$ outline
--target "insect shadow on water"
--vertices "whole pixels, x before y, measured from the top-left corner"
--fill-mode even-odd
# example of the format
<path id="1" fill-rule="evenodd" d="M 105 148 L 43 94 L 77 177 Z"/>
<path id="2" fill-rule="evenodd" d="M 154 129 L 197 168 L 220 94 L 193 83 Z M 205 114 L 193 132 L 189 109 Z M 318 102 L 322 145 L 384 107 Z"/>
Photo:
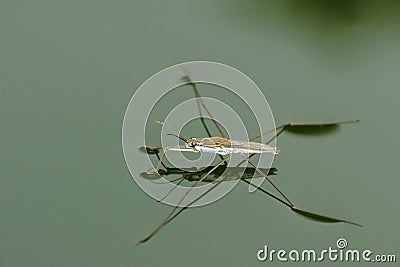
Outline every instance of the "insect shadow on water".
<path id="1" fill-rule="evenodd" d="M 281 191 L 269 177 L 270 176 L 276 174 L 276 168 L 265 169 L 260 169 L 250 161 L 253 156 L 260 153 L 268 153 L 277 154 L 280 150 L 276 147 L 269 145 L 273 140 L 286 131 L 296 134 L 311 135 L 318 135 L 332 133 L 344 124 L 350 124 L 359 122 L 359 120 L 313 123 L 287 123 L 253 137 L 246 141 L 236 141 L 227 139 L 221 127 L 203 101 L 196 84 L 188 75 L 182 77 L 193 89 L 197 102 L 199 115 L 200 120 L 208 136 L 204 138 L 193 138 L 187 139 L 183 138 L 177 134 L 170 134 L 184 141 L 184 145 L 165 147 L 156 147 L 146 146 L 139 149 L 146 153 L 156 155 L 158 161 L 156 169 L 151 171 L 143 172 L 141 176 L 150 180 L 155 180 L 163 176 L 167 176 L 173 174 L 178 174 L 183 176 L 173 181 L 177 182 L 172 190 L 159 201 L 164 199 L 184 180 L 195 182 L 185 193 L 170 213 L 158 227 L 146 237 L 135 244 L 137 245 L 142 244 L 148 241 L 166 225 L 176 218 L 181 213 L 206 195 L 223 182 L 229 180 L 238 179 L 250 185 L 289 208 L 294 212 L 306 218 L 323 223 L 337 223 L 341 222 L 362 227 L 363 225 L 346 220 L 336 218 L 305 210 L 298 207 Z M 215 166 L 209 166 L 200 170 L 196 168 L 185 169 L 171 168 L 166 166 L 163 162 L 165 151 L 198 152 L 219 154 L 220 160 Z M 212 183 L 212 186 L 185 206 L 181 207 L 179 206 L 188 195 L 194 187 L 198 186 L 202 182 Z M 274 188 L 278 195 L 273 194 L 262 187 L 256 186 L 247 180 L 251 177 L 263 177 Z M 213 137 L 208 127 L 202 114 L 202 108 L 206 111 L 219 133 L 221 137 Z M 235 167 L 228 167 L 226 163 L 230 158 L 233 153 L 241 155 L 244 159 Z M 268 140 L 265 144 L 257 143 L 252 141 L 267 134 L 275 132 L 275 135 Z M 252 167 L 237 167 L 246 162 Z M 163 152 L 160 157 L 160 152 Z"/>

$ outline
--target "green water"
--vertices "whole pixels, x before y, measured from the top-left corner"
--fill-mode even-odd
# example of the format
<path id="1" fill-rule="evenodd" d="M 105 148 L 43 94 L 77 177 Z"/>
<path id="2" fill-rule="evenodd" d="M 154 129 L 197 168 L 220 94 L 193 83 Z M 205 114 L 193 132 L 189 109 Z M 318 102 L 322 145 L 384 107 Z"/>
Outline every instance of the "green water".
<path id="1" fill-rule="evenodd" d="M 335 246 L 337 238 L 345 238 L 352 249 L 371 249 L 374 253 L 397 254 L 399 243 L 397 230 L 400 220 L 397 206 L 399 182 L 398 155 L 398 108 L 400 77 L 400 35 L 398 30 L 400 6 L 393 1 L 326 1 L 325 5 L 316 1 L 179 1 L 3 1 L 0 5 L 1 52 L 0 63 L 1 176 L 0 181 L 0 266 L 243 266 L 272 265 L 278 261 L 259 263 L 255 254 L 266 244 L 272 249 L 326 249 Z M 281 151 L 274 163 L 279 175 L 273 178 L 282 190 L 300 207 L 361 223 L 363 228 L 342 224 L 327 225 L 306 220 L 259 193 L 248 194 L 245 184 L 239 184 L 230 194 L 213 204 L 185 212 L 147 244 L 135 248 L 134 244 L 154 229 L 172 209 L 147 196 L 132 180 L 124 161 L 121 143 L 122 121 L 127 104 L 138 86 L 156 72 L 171 65 L 192 60 L 209 60 L 228 64 L 246 73 L 258 84 L 269 101 L 277 123 L 360 119 L 361 123 L 342 127 L 336 134 L 309 137 L 286 134 L 277 140 Z M 351 263 L 326 261 L 326 265 L 343 266 Z"/>

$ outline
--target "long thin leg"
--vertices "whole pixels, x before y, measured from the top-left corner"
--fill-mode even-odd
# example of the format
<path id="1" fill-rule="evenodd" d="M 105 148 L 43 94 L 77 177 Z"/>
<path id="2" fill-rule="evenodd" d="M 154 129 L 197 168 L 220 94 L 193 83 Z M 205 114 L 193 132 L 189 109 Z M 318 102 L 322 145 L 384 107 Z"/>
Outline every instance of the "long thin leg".
<path id="1" fill-rule="evenodd" d="M 362 225 L 360 224 L 345 220 L 336 218 L 330 217 L 313 212 L 301 209 L 295 206 L 271 180 L 256 166 L 242 153 L 240 153 L 247 162 L 254 167 L 256 171 L 264 177 L 280 194 L 288 203 L 286 203 L 278 198 L 272 195 L 273 199 L 274 198 L 289 207 L 292 211 L 297 213 L 310 219 L 312 219 L 321 222 L 330 223 L 334 223 L 341 222 L 350 224 L 362 227 Z M 268 192 L 266 193 L 271 196 Z"/>
<path id="2" fill-rule="evenodd" d="M 267 175 L 263 173 L 260 169 L 249 160 L 248 159 L 243 153 L 240 153 L 244 159 L 245 160 L 251 165 L 252 165 L 253 168 L 269 182 L 282 197 L 292 206 L 294 206 L 294 205 L 286 196 L 267 176 Z"/>
<path id="3" fill-rule="evenodd" d="M 194 150 L 185 148 L 185 147 L 176 146 L 166 147 L 155 147 L 145 146 L 144 148 L 148 150 L 155 151 L 169 151 L 167 150 L 183 151 L 194 152 Z M 165 152 L 159 157 L 158 152 L 156 153 L 155 153 L 158 159 L 158 161 L 156 169 L 152 171 L 149 171 L 146 173 L 151 174 L 158 173 L 160 169 L 161 165 L 166 169 L 168 168 L 163 164 L 163 160 L 165 156 Z"/>
<path id="4" fill-rule="evenodd" d="M 173 188 L 163 197 L 159 200 L 157 200 L 157 202 L 161 202 L 162 201 L 171 194 L 174 190 L 175 189 L 184 181 L 184 180 L 183 176 L 182 178 L 180 178 L 179 182 L 175 184 Z"/>
<path id="5" fill-rule="evenodd" d="M 203 197 L 210 192 L 222 182 L 226 180 L 224 179 L 220 179 L 222 180 L 217 181 L 212 188 L 209 189 L 201 195 L 191 202 L 185 207 L 183 207 L 172 217 L 166 222 L 168 223 L 172 221 L 172 220 L 194 203 Z M 278 201 L 286 206 L 290 208 L 292 208 L 292 205 L 291 205 L 273 194 L 265 190 L 264 188 L 258 187 L 250 182 L 243 178 L 240 178 L 242 181 L 257 188 L 257 190 L 258 190 L 269 196 Z M 261 177 L 265 177 L 265 176 L 264 172 L 262 176 L 261 174 Z"/>
<path id="6" fill-rule="evenodd" d="M 170 222 L 182 212 L 188 208 L 191 205 L 203 197 L 214 189 L 225 180 L 223 179 L 221 179 L 221 180 L 214 184 L 214 185 L 201 195 L 191 202 L 186 206 L 181 208 L 175 215 L 170 218 L 167 222 L 168 223 Z M 276 196 L 262 188 L 258 187 L 257 188 L 257 189 L 271 197 L 290 208 L 294 207 L 293 206 Z M 242 178 L 241 179 L 241 180 L 255 187 L 257 186 L 254 185 L 250 182 Z M 263 177 L 266 177 L 266 175 L 261 172 Z"/>
<path id="7" fill-rule="evenodd" d="M 341 121 L 327 122 L 307 123 L 286 123 L 279 126 L 274 129 L 265 132 L 251 138 L 248 140 L 250 141 L 254 140 L 269 133 L 271 133 L 275 131 L 280 130 L 277 134 L 268 141 L 267 144 L 278 137 L 279 135 L 285 131 L 290 128 L 301 127 L 315 127 L 332 126 L 344 124 L 348 124 L 355 123 L 359 122 L 359 120 L 351 120 L 349 121 Z"/>
<path id="8" fill-rule="evenodd" d="M 248 139 L 248 141 L 251 141 L 273 132 L 276 132 L 276 134 L 268 140 L 265 144 L 269 144 L 270 143 L 280 135 L 284 132 L 290 128 L 303 127 L 317 127 L 332 126 L 336 126 L 344 124 L 358 123 L 360 121 L 358 120 L 350 120 L 348 121 L 337 121 L 331 122 L 309 123 L 286 123 L 279 126 L 274 129 L 270 130 Z M 255 154 L 253 154 L 255 153 L 251 154 L 246 158 L 248 159 L 252 158 Z M 245 161 L 241 161 L 238 165 L 242 164 Z"/>
<path id="9" fill-rule="evenodd" d="M 164 164 L 162 159 L 158 154 L 157 152 L 156 155 L 161 165 L 167 170 L 168 169 Z M 160 168 L 158 166 L 157 171 L 158 169 L 157 173 L 158 172 Z M 165 154 L 164 152 L 162 156 L 166 155 Z"/>
<path id="10" fill-rule="evenodd" d="M 253 184 L 249 181 L 245 179 L 241 178 L 241 180 L 249 185 L 253 186 L 258 190 L 262 192 L 276 200 L 288 207 L 291 208 L 293 207 L 288 203 L 278 197 L 267 191 L 264 188 L 260 187 L 257 186 Z"/>
<path id="11" fill-rule="evenodd" d="M 207 194 L 213 190 L 220 184 L 225 180 L 223 179 L 221 179 L 221 180 L 217 182 L 210 188 L 202 194 L 192 201 L 187 205 L 184 207 L 183 207 L 176 213 L 170 218 L 168 220 L 166 223 L 166 224 L 171 222 L 174 219 L 182 212 L 188 208 L 193 204 L 199 200 Z"/>
<path id="12" fill-rule="evenodd" d="M 188 82 L 192 87 L 195 93 L 196 98 L 197 98 L 201 105 L 208 114 L 212 120 L 219 132 L 221 136 L 221 137 L 226 138 L 226 137 L 221 127 L 205 104 L 201 97 L 201 96 L 197 88 L 197 87 L 196 83 L 193 82 L 190 77 L 186 70 L 187 69 L 183 69 L 186 75 L 183 78 L 188 81 Z M 201 110 L 199 107 L 200 118 L 202 122 L 202 123 L 206 130 L 208 135 L 210 136 L 211 135 L 206 125 L 203 117 L 201 111 Z"/>
<path id="13" fill-rule="evenodd" d="M 231 155 L 227 155 L 227 157 L 222 160 L 208 172 L 200 179 L 190 188 L 188 189 L 180 200 L 171 212 L 163 222 L 150 234 L 145 238 L 139 241 L 136 245 L 136 246 L 143 243 L 147 242 L 149 240 L 160 230 L 168 223 L 171 217 L 173 217 L 176 211 L 179 207 L 179 206 L 186 197 L 190 192 L 195 187 L 201 182 L 219 166 L 229 159 Z"/>
<path id="14" fill-rule="evenodd" d="M 165 151 L 163 154 L 162 152 L 161 158 L 160 156 L 159 160 L 157 164 L 157 167 L 155 171 L 157 174 L 159 172 L 162 162 L 165 156 Z"/>

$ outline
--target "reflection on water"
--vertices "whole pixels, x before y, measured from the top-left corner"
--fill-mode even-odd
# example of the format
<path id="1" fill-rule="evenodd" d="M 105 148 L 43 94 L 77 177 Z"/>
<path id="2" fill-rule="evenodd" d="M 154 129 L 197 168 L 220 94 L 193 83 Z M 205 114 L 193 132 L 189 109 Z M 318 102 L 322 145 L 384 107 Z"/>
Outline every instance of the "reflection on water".
<path id="1" fill-rule="evenodd" d="M 214 168 L 216 166 L 207 166 L 207 167 L 199 169 L 195 167 L 191 168 L 172 168 L 160 169 L 158 173 L 152 172 L 142 172 L 140 175 L 144 178 L 150 180 L 155 180 L 159 179 L 163 177 L 174 175 L 180 175 L 180 178 L 190 182 L 199 180 Z M 261 175 L 257 175 L 255 168 L 247 167 L 228 167 L 221 165 L 223 166 L 219 166 L 204 179 L 203 178 L 202 182 L 214 182 L 218 180 L 230 181 L 234 180 L 243 179 L 250 179 L 254 177 L 261 177 Z M 259 168 L 260 171 L 269 176 L 272 175 L 276 175 L 277 169 L 275 168 Z"/>

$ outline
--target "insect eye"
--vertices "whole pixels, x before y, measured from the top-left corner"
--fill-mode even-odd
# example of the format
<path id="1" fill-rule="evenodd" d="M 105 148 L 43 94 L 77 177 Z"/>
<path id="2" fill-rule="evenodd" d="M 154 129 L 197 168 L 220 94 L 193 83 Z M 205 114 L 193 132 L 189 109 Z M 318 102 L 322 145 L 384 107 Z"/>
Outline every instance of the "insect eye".
<path id="1" fill-rule="evenodd" d="M 195 142 L 191 142 L 191 147 L 195 147 L 196 145 L 196 143 Z"/>

